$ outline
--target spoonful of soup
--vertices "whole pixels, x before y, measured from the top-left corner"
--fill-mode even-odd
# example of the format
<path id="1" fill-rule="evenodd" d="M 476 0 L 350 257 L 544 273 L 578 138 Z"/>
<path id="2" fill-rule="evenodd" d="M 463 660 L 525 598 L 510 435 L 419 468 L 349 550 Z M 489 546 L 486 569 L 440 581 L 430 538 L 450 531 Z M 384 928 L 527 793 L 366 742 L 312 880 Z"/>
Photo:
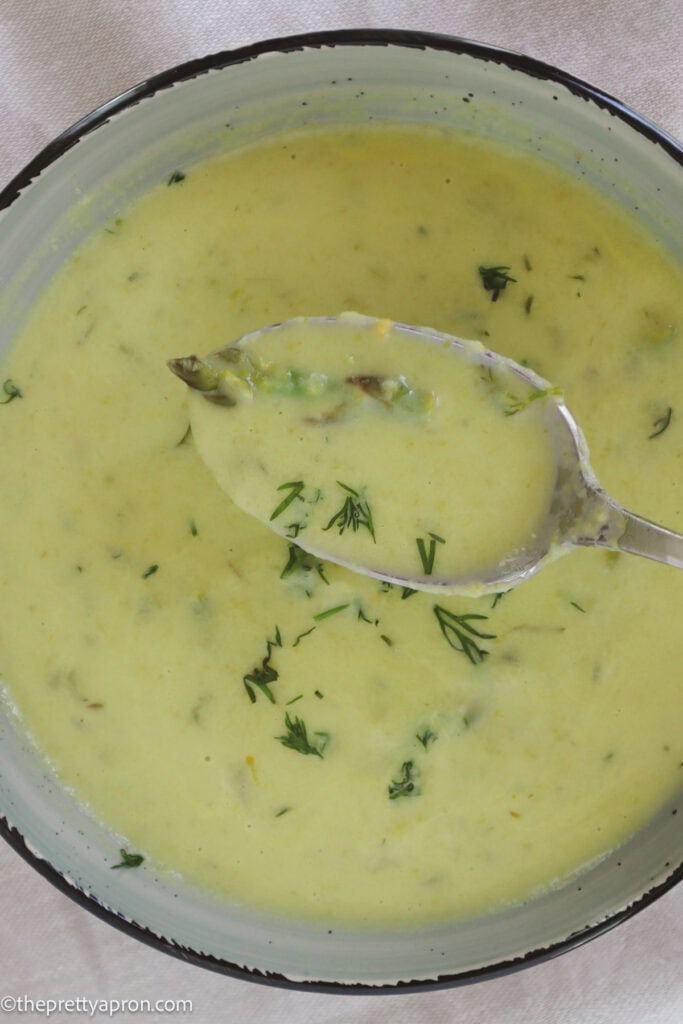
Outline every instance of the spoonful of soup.
<path id="1" fill-rule="evenodd" d="M 381 580 L 419 590 L 477 595 L 507 589 L 533 576 L 544 564 L 577 546 L 596 546 L 635 553 L 683 568 L 683 537 L 624 510 L 602 490 L 589 464 L 587 444 L 558 389 L 528 369 L 471 341 L 423 328 L 347 313 L 334 317 L 297 318 L 247 334 L 229 346 L 203 358 L 192 356 L 171 360 L 168 365 L 190 388 L 192 436 L 201 457 L 232 501 L 291 542 L 290 557 L 316 556 Z"/>

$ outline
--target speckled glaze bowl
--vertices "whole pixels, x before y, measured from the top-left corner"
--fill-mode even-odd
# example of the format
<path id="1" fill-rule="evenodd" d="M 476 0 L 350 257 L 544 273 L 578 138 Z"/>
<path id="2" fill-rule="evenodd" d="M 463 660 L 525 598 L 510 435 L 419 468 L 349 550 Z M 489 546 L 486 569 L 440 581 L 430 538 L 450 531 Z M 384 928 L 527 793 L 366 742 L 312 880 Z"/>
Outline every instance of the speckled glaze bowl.
<path id="1" fill-rule="evenodd" d="M 618 102 L 570 76 L 529 58 L 456 38 L 408 32 L 369 30 L 326 33 L 275 40 L 194 61 L 146 81 L 91 113 L 53 142 L 0 194 L 0 351 L 8 344 L 37 295 L 75 246 L 121 207 L 175 169 L 281 130 L 314 125 L 391 120 L 464 129 L 528 149 L 585 178 L 629 207 L 683 260 L 683 150 L 676 142 Z M 62 787 L 25 736 L 8 700 L 0 708 L 0 832 L 37 870 L 84 907 L 129 934 L 187 961 L 243 978 L 297 988 L 344 992 L 395 992 L 460 984 L 490 977 L 553 957 L 617 925 L 673 886 L 683 875 L 683 819 L 673 802 L 622 847 L 559 888 L 523 904 L 474 919 L 408 931 L 356 931 L 295 921 L 220 902 L 147 864 L 133 872 L 108 870 L 121 840 L 97 822 Z"/>

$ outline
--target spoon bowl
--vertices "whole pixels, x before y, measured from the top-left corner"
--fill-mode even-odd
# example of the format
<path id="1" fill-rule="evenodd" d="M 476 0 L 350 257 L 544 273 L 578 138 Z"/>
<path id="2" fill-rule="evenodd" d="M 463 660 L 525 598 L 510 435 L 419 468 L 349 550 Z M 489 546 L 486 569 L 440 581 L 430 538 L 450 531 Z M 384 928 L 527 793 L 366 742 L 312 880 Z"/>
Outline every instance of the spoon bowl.
<path id="1" fill-rule="evenodd" d="M 625 510 L 602 489 L 590 465 L 588 445 L 581 430 L 564 401 L 560 391 L 532 370 L 473 341 L 434 330 L 347 312 L 339 316 L 303 317 L 265 327 L 245 335 L 228 347 L 204 359 L 194 356 L 170 360 L 168 367 L 207 403 L 228 409 L 265 392 L 298 391 L 312 399 L 339 387 L 324 374 L 288 370 L 279 376 L 258 352 L 260 343 L 299 334 L 343 346 L 351 330 L 370 344 L 379 336 L 433 347 L 434 353 L 446 350 L 452 358 L 477 369 L 481 378 L 492 383 L 498 396 L 505 396 L 504 416 L 509 417 L 533 405 L 539 429 L 546 433 L 554 462 L 554 480 L 541 521 L 531 524 L 524 540 L 491 561 L 438 575 L 423 557 L 423 572 L 408 573 L 385 557 L 381 545 L 363 558 L 342 552 L 319 533 L 311 538 L 306 531 L 296 531 L 296 545 L 311 555 L 390 583 L 428 592 L 476 595 L 507 590 L 535 575 L 543 566 L 576 546 L 597 546 L 641 555 L 683 568 L 683 537 Z M 375 375 L 349 375 L 343 383 L 359 386 L 386 405 L 395 400 L 397 382 Z M 258 516 L 274 531 L 291 538 L 276 514 Z M 321 418 L 305 417 L 310 423 L 333 422 L 330 413 Z M 220 425 L 230 434 L 230 411 Z M 432 532 L 432 548 L 444 540 Z M 525 390 L 521 400 L 513 390 L 520 385 Z M 352 496 L 358 492 L 338 481 Z M 278 488 L 296 487 L 296 481 Z M 488 500 L 482 489 L 481 502 Z M 358 521 L 350 523 L 355 532 Z"/>

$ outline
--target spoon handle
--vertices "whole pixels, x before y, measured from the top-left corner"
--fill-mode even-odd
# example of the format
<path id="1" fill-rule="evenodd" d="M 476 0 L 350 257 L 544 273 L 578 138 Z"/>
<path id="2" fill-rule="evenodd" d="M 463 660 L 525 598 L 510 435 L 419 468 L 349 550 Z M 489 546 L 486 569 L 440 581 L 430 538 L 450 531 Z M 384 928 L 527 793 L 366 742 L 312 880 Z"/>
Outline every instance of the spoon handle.
<path id="1" fill-rule="evenodd" d="M 594 508 L 604 515 L 604 520 L 599 532 L 592 536 L 583 536 L 576 539 L 575 543 L 581 546 L 598 546 L 635 554 L 679 568 L 683 568 L 683 536 L 626 510 L 602 491 L 593 491 L 592 497 L 595 502 Z"/>

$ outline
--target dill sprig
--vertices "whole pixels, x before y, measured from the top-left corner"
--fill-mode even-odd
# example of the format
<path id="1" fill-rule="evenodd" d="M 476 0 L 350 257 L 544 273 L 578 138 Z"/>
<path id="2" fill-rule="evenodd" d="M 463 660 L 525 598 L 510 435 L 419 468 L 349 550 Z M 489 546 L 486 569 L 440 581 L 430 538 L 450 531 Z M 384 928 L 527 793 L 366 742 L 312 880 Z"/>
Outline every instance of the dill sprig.
<path id="1" fill-rule="evenodd" d="M 13 400 L 23 397 L 23 393 L 14 383 L 9 377 L 3 383 L 2 390 L 6 397 L 0 402 L 0 405 L 10 404 Z"/>
<path id="2" fill-rule="evenodd" d="M 330 520 L 324 530 L 330 530 L 334 525 L 341 536 L 347 528 L 351 528 L 356 533 L 360 527 L 365 527 L 375 542 L 375 536 L 372 512 L 366 499 L 357 491 L 340 481 L 336 482 L 347 494 L 344 504 Z"/>
<path id="3" fill-rule="evenodd" d="M 480 639 L 495 639 L 497 635 L 480 632 L 476 627 L 470 625 L 472 621 L 488 620 L 488 616 L 481 614 L 474 613 L 458 615 L 438 605 L 434 605 L 433 609 L 443 636 L 452 648 L 465 654 L 468 659 L 474 664 L 480 664 L 490 652 L 479 646 L 473 637 Z"/>
<path id="4" fill-rule="evenodd" d="M 315 557 L 294 543 L 288 544 L 288 561 L 280 575 L 281 580 L 296 573 L 307 573 L 315 570 L 325 584 L 330 584 L 325 575 L 323 564 L 315 559 Z"/>
<path id="5" fill-rule="evenodd" d="M 124 848 L 120 848 L 119 852 L 122 860 L 117 864 L 111 866 L 111 869 L 117 869 L 124 868 L 126 869 L 139 867 L 144 862 L 144 856 L 139 854 L 131 854 Z"/>
<path id="6" fill-rule="evenodd" d="M 433 570 L 437 543 L 445 544 L 445 540 L 441 537 L 431 532 L 428 534 L 429 540 L 429 547 L 426 546 L 426 538 L 416 538 L 416 543 L 425 575 L 431 575 Z"/>
<path id="7" fill-rule="evenodd" d="M 667 407 L 667 408 L 663 415 L 654 421 L 653 425 L 654 429 L 652 433 L 648 435 L 648 439 L 656 438 L 665 432 L 671 423 L 673 411 L 672 407 Z"/>
<path id="8" fill-rule="evenodd" d="M 315 736 L 320 738 L 312 744 L 309 739 L 306 726 L 302 719 L 295 716 L 293 720 L 286 712 L 285 721 L 286 734 L 276 737 L 284 746 L 306 755 L 313 755 L 322 758 L 329 739 L 329 734 L 325 732 L 316 732 Z"/>
<path id="9" fill-rule="evenodd" d="M 424 748 L 426 750 L 430 743 L 434 742 L 438 737 L 431 729 L 425 728 L 421 733 L 416 733 L 416 738 Z"/>
<path id="10" fill-rule="evenodd" d="M 399 798 L 417 794 L 414 766 L 413 761 L 410 760 L 403 763 L 401 769 L 401 777 L 397 780 L 392 780 L 388 787 L 389 799 L 393 800 Z"/>
<path id="11" fill-rule="evenodd" d="M 501 293 L 506 287 L 508 283 L 516 283 L 516 279 L 512 277 L 507 273 L 511 268 L 508 266 L 479 266 L 478 270 L 484 289 L 492 293 L 491 298 L 493 302 L 497 301 Z"/>
<path id="12" fill-rule="evenodd" d="M 336 606 L 313 615 L 313 620 L 317 622 L 328 618 L 346 609 L 350 606 L 350 603 L 346 603 L 341 605 Z"/>
<path id="13" fill-rule="evenodd" d="M 192 438 L 192 430 L 191 425 L 188 425 L 185 432 L 179 441 L 175 445 L 176 448 L 183 446 L 191 442 Z"/>
<path id="14" fill-rule="evenodd" d="M 270 684 L 279 678 L 279 672 L 270 664 L 274 647 L 282 647 L 282 639 L 279 627 L 275 626 L 275 640 L 266 640 L 267 653 L 261 662 L 261 667 L 257 666 L 248 673 L 243 676 L 243 683 L 252 704 L 256 702 L 256 688 L 272 703 L 276 703 L 275 698 L 270 688 Z"/>
<path id="15" fill-rule="evenodd" d="M 295 481 L 282 484 L 277 489 L 278 492 L 288 489 L 290 493 L 276 506 L 270 517 L 270 522 L 277 518 L 282 514 L 296 498 L 300 498 L 304 485 L 303 481 Z"/>

